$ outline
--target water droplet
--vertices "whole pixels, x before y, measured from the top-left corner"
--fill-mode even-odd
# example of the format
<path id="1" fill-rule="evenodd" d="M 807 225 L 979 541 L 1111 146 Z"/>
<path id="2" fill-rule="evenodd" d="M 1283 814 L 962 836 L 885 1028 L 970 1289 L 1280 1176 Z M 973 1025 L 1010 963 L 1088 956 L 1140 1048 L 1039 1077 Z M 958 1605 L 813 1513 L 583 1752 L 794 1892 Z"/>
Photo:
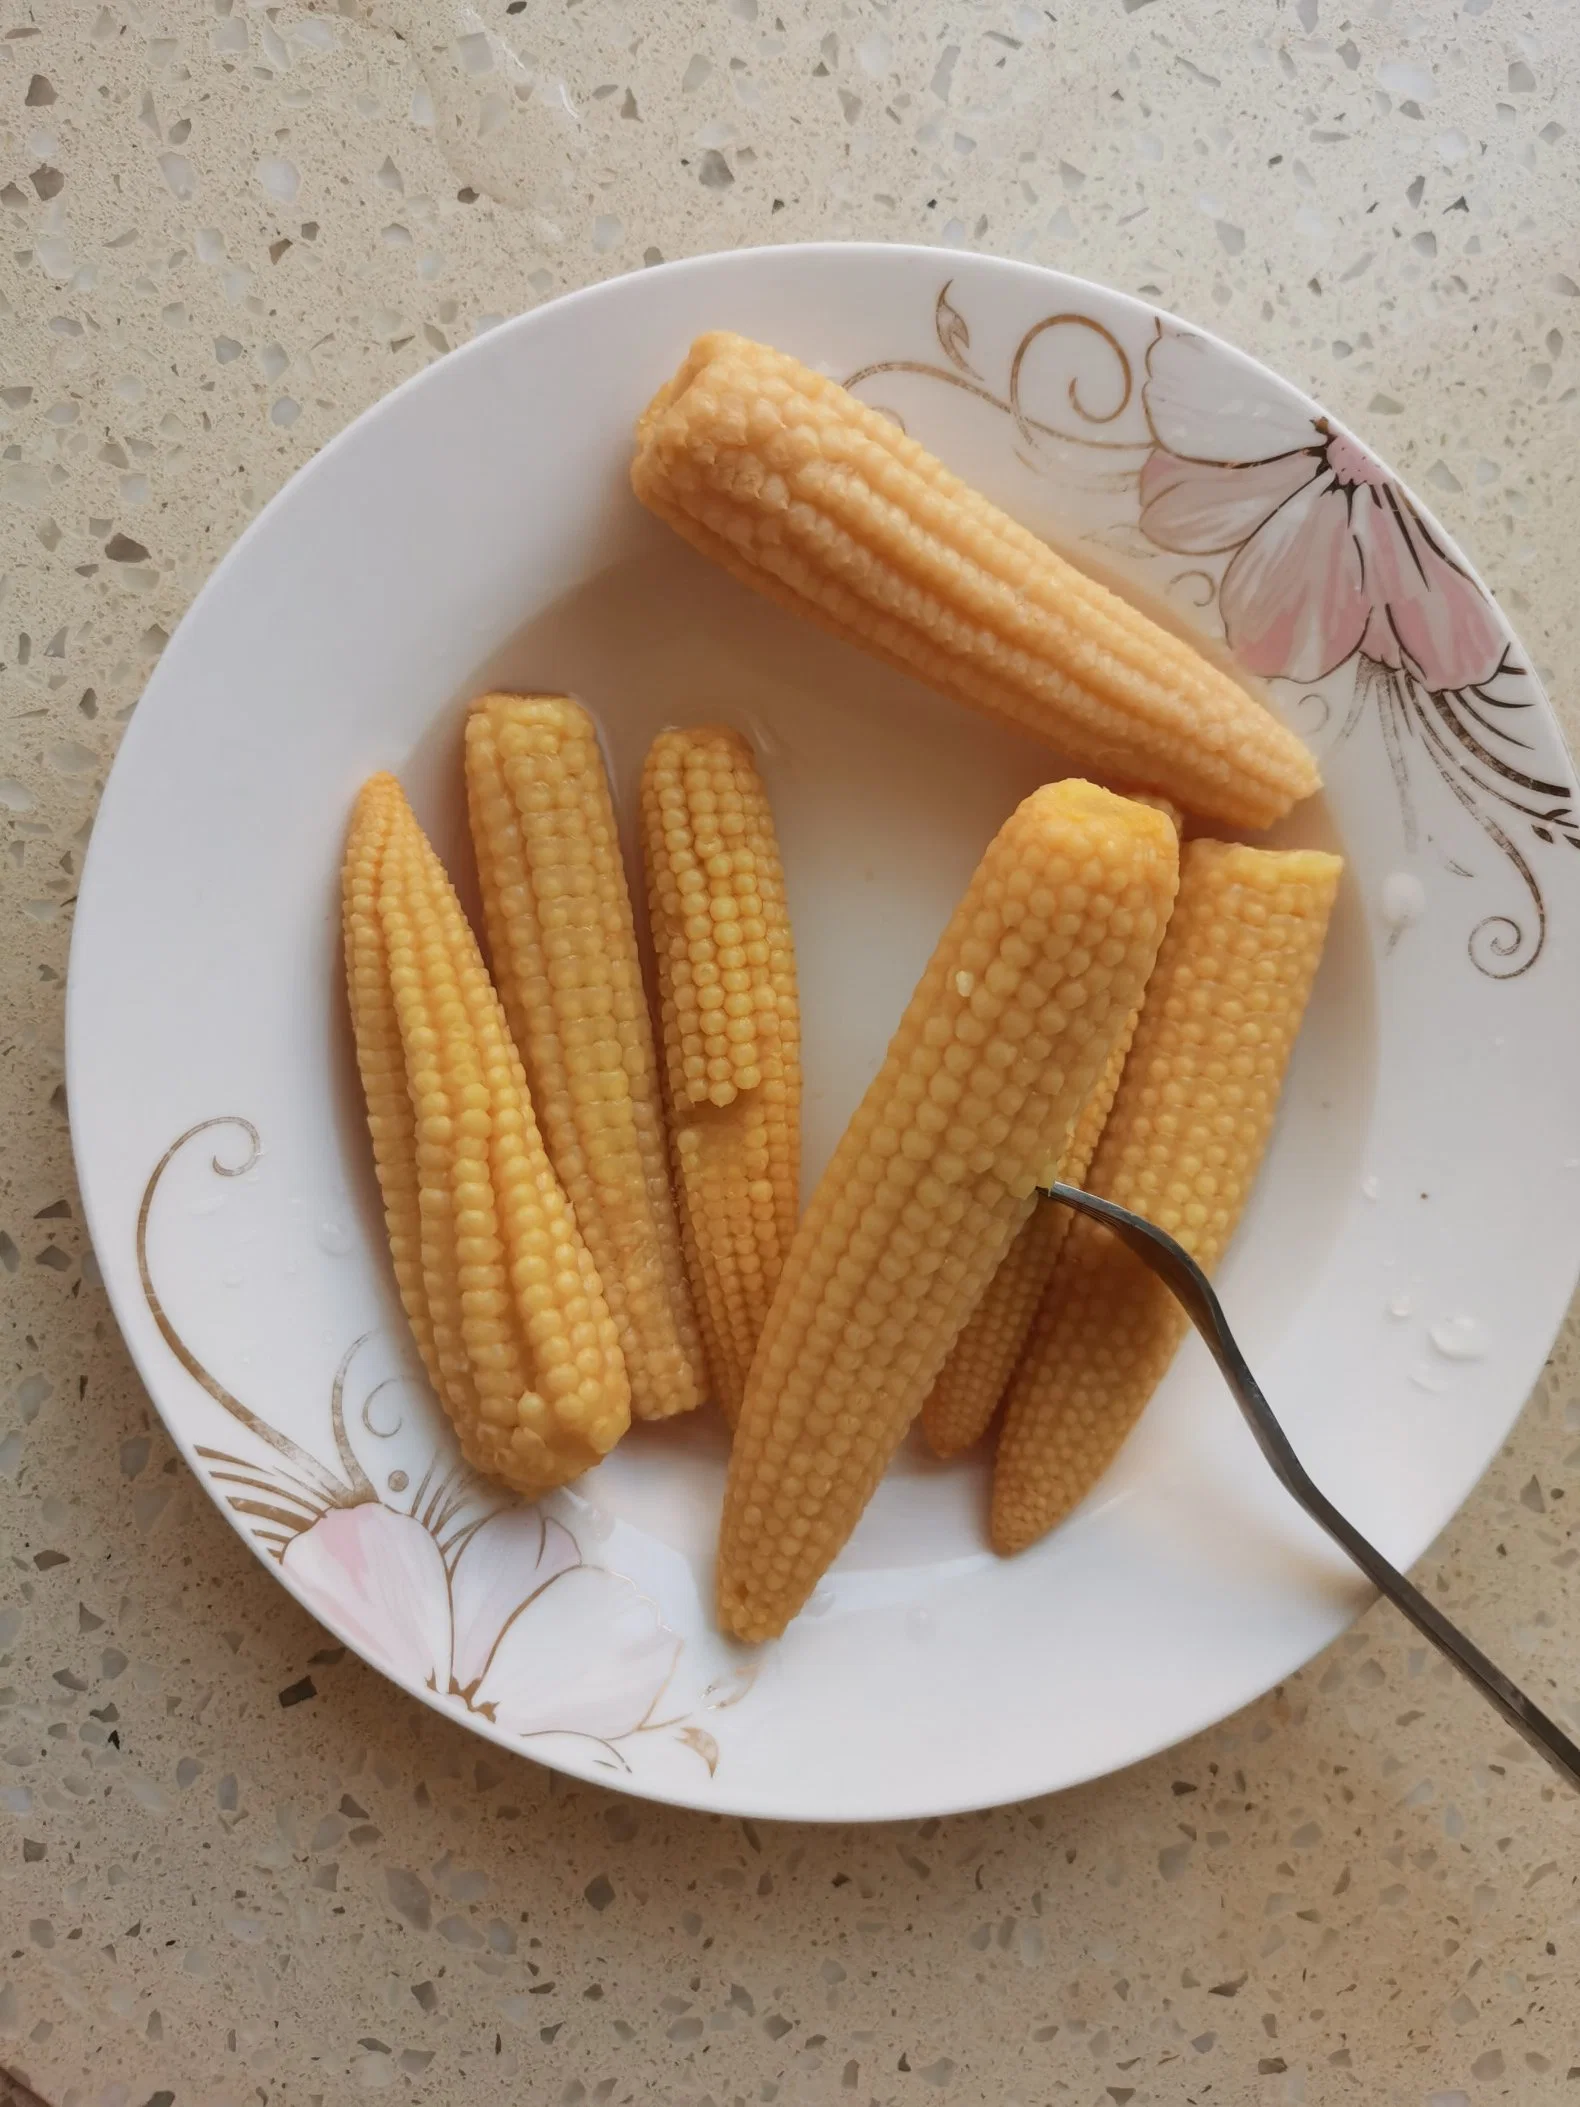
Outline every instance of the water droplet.
<path id="1" fill-rule="evenodd" d="M 1361 1190 L 1364 1197 L 1370 1201 L 1376 1201 L 1380 1198 L 1382 1189 L 1380 1179 L 1374 1174 L 1368 1174 L 1361 1179 Z"/>
<path id="2" fill-rule="evenodd" d="M 1422 1364 L 1411 1371 L 1409 1379 L 1413 1386 L 1430 1394 L 1441 1395 L 1449 1386 L 1443 1375 Z"/>
<path id="3" fill-rule="evenodd" d="M 1428 1335 L 1434 1349 L 1445 1358 L 1460 1361 L 1474 1361 L 1485 1357 L 1490 1345 L 1490 1337 L 1485 1327 L 1475 1319 L 1463 1314 L 1434 1323 L 1429 1329 Z"/>
<path id="4" fill-rule="evenodd" d="M 603 1543 L 614 1533 L 615 1518 L 608 1510 L 589 1501 L 582 1501 L 575 1518 L 577 1534 L 585 1542 Z"/>
<path id="5" fill-rule="evenodd" d="M 244 1279 L 244 1275 L 241 1269 L 236 1267 L 230 1267 L 221 1275 L 222 1282 L 225 1286 L 233 1288 L 241 1286 Z"/>
<path id="6" fill-rule="evenodd" d="M 1415 1306 L 1412 1298 L 1407 1293 L 1401 1293 L 1394 1296 L 1386 1306 L 1388 1314 L 1395 1319 L 1403 1320 L 1411 1317 L 1414 1313 Z"/>
<path id="7" fill-rule="evenodd" d="M 1426 908 L 1426 893 L 1419 879 L 1409 872 L 1393 872 L 1383 882 L 1380 899 L 1382 919 L 1391 930 L 1401 931 L 1420 919 Z"/>
<path id="8" fill-rule="evenodd" d="M 321 1248 L 331 1255 L 345 1255 L 351 1250 L 353 1241 L 350 1233 L 341 1223 L 326 1221 L 320 1224 L 317 1233 L 317 1240 Z"/>
<path id="9" fill-rule="evenodd" d="M 821 1617 L 827 1615 L 834 1605 L 834 1596 L 830 1590 L 818 1590 L 809 1599 L 802 1614 L 811 1617 Z"/>

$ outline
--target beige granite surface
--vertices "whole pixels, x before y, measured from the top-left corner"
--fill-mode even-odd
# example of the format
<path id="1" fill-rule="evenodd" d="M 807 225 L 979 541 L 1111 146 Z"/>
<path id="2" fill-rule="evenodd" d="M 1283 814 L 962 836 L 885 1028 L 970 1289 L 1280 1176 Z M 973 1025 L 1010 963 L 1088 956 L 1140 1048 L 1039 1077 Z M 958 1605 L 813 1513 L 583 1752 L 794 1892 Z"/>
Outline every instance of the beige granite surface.
<path id="1" fill-rule="evenodd" d="M 1376 1612 L 1279 1692 L 1181 1750 L 1065 1797 L 968 1818 L 857 1830 L 785 1828 L 666 1812 L 513 1761 L 404 1699 L 297 1611 L 180 1468 L 121 1350 L 77 1216 L 62 1086 L 61 999 L 77 874 L 103 778 L 152 663 L 207 571 L 265 498 L 331 434 L 400 378 L 508 313 L 593 278 L 707 247 L 835 234 L 982 246 L 1096 275 L 1215 325 L 1305 383 L 1419 481 L 1484 566 L 1563 703 L 1580 661 L 1572 599 L 1580 494 L 1573 472 L 1580 317 L 1580 11 L 1560 0 L 1053 0 L 476 0 L 283 0 L 0 0 L 0 688 L 0 945 L 0 2062 L 57 2107 L 310 2106 L 384 2092 L 419 2103 L 1053 2103 L 1541 2103 L 1580 2100 L 1580 1807 L 1388 1613 Z M 1572 1333 L 1508 1448 L 1424 1568 L 1425 1585 L 1571 1722 L 1580 1722 L 1580 1601 L 1565 1493 L 1580 1484 L 1580 1391 Z"/>

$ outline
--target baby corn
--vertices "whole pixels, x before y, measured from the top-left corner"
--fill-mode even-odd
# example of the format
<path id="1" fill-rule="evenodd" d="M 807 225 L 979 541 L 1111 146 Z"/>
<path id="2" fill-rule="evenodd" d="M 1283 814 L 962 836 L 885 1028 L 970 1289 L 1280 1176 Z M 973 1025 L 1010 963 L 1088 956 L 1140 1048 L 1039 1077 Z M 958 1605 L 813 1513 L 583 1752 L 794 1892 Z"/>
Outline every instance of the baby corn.
<path id="1" fill-rule="evenodd" d="M 1025 1346 L 1034 1317 L 1072 1219 L 1067 1208 L 1039 1203 L 1016 1237 L 946 1359 L 921 1414 L 922 1433 L 935 1454 L 946 1460 L 974 1445 L 987 1432 Z M 1078 1120 L 1057 1171 L 1059 1181 L 1078 1186 L 1085 1180 L 1112 1106 L 1141 1011 L 1132 1011 Z M 1178 835 L 1183 815 L 1167 800 L 1144 795 L 1138 800 L 1163 812 Z"/>
<path id="2" fill-rule="evenodd" d="M 1207 1271 L 1218 1262 L 1233 1232 L 1261 1162 L 1291 1052 L 1316 972 L 1341 869 L 1340 859 L 1314 851 L 1273 852 L 1203 840 L 1182 851 L 1180 891 L 1112 1112 L 1091 1167 L 1090 1187 L 1166 1228 Z M 991 1521 L 994 1548 L 1012 1553 L 1035 1541 L 1077 1503 L 1105 1471 L 1172 1360 L 1188 1322 L 1166 1289 L 1121 1243 L 1098 1224 L 1082 1218 L 1070 1229 L 1010 1392 L 996 1461 Z"/>
<path id="3" fill-rule="evenodd" d="M 1042 788 L 1021 805 L 989 847 L 906 1010 L 886 1057 L 819 1183 L 788 1260 L 751 1369 L 731 1459 L 721 1538 L 718 1587 L 721 1623 L 743 1639 L 780 1633 L 845 1542 L 984 1284 L 1062 1156 L 1075 1120 L 1150 972 L 1178 877 L 1175 836 L 1163 816 L 1078 780 Z"/>
<path id="4" fill-rule="evenodd" d="M 641 782 L 641 822 L 660 999 L 662 1056 L 683 1241 L 715 1396 L 733 1425 L 760 1331 L 794 1232 L 799 1206 L 800 1027 L 794 956 L 781 864 L 767 798 L 747 741 L 731 729 L 709 728 L 664 732 L 649 752 Z"/>
<path id="5" fill-rule="evenodd" d="M 356 807 L 342 872 L 342 928 L 349 1003 L 358 1065 L 397 1287 L 421 1358 L 436 1391 L 442 1388 L 423 1269 L 415 1117 L 392 979 L 379 891 L 392 838 L 410 816 L 395 780 L 379 775 L 366 784 Z"/>
<path id="6" fill-rule="evenodd" d="M 465 732 L 468 799 L 495 980 L 549 1152 L 600 1276 L 626 1364 L 636 1416 L 655 1420 L 692 1409 L 705 1395 L 702 1350 L 686 1276 L 670 1183 L 658 1071 L 617 827 L 595 727 L 584 709 L 567 697 L 490 695 L 473 704 Z"/>
<path id="7" fill-rule="evenodd" d="M 631 481 L 638 497 L 693 544 L 747 584 L 955 698 L 1050 742 L 1091 772 L 1165 792 L 1191 811 L 1234 824 L 1264 827 L 1318 787 L 1316 765 L 1296 737 L 1205 657 L 1078 570 L 955 476 L 884 416 L 794 359 L 731 333 L 701 336 L 678 372 L 657 394 L 639 422 Z"/>
<path id="8" fill-rule="evenodd" d="M 542 1146 L 520 1064 L 477 946 L 450 883 L 392 776 L 380 775 L 364 786 L 354 816 L 342 875 L 348 994 L 397 1280 L 418 1346 L 469 1462 L 531 1496 L 580 1475 L 611 1449 L 629 1423 L 629 1385 L 596 1270 Z"/>

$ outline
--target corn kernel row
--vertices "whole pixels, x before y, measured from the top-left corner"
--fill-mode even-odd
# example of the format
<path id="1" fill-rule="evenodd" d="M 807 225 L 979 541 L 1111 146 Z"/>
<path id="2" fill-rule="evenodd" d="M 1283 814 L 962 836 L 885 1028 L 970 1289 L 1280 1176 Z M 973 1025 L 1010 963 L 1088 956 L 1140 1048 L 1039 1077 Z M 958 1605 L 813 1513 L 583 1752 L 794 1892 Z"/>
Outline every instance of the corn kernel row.
<path id="1" fill-rule="evenodd" d="M 947 1357 L 923 1409 L 921 1431 L 934 1453 L 945 1460 L 974 1445 L 988 1430 L 1023 1351 L 1037 1309 L 1050 1278 L 1071 1219 L 1066 1208 L 1040 1201 L 1017 1235 Z M 1056 1171 L 1060 1182 L 1083 1183 L 1114 1099 L 1135 1028 L 1137 1012 L 1132 1013 L 1083 1109 Z"/>

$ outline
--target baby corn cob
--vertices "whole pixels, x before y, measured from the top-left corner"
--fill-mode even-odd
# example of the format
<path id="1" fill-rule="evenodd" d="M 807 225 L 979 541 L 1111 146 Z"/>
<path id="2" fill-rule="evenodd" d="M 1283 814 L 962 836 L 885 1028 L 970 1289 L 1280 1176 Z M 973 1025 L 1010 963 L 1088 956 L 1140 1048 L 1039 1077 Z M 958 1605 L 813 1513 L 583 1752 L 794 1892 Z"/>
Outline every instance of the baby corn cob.
<path id="1" fill-rule="evenodd" d="M 519 1062 L 474 938 L 447 878 L 392 776 L 371 778 L 358 799 L 345 860 L 343 890 L 349 999 L 397 1280 L 418 1345 L 469 1462 L 524 1493 L 535 1496 L 598 1463 L 629 1425 L 629 1386 L 598 1276 L 542 1146 Z"/>
<path id="2" fill-rule="evenodd" d="M 1072 1218 L 1066 1207 L 1038 1203 L 1018 1233 L 948 1355 L 922 1410 L 922 1433 L 936 1456 L 947 1459 L 974 1445 L 987 1432 L 1026 1343 L 1027 1335 Z M 1135 1028 L 1136 1013 L 1132 1013 L 1083 1109 L 1056 1171 L 1060 1181 L 1078 1185 L 1084 1181 L 1114 1099 Z"/>
<path id="3" fill-rule="evenodd" d="M 1023 802 L 989 847 L 906 1010 L 882 1067 L 854 1115 L 800 1225 L 753 1363 L 732 1452 L 721 1538 L 718 1587 L 721 1622 L 741 1638 L 762 1639 L 782 1631 L 850 1534 L 888 1460 L 922 1403 L 955 1334 L 1064 1151 L 1073 1124 L 1150 972 L 1177 880 L 1176 840 L 1164 817 L 1081 781 L 1045 787 Z"/>
<path id="4" fill-rule="evenodd" d="M 1031 1325 L 1072 1218 L 1067 1208 L 1039 1203 L 1018 1233 L 946 1359 L 921 1414 L 922 1433 L 935 1454 L 945 1460 L 974 1445 L 987 1432 L 1025 1346 Z M 1058 1180 L 1078 1186 L 1084 1182 L 1111 1109 L 1139 1019 L 1139 1006 L 1130 1015 L 1077 1122 L 1057 1169 Z M 1167 800 L 1144 795 L 1138 800 L 1164 813 L 1178 835 L 1183 815 Z"/>
<path id="5" fill-rule="evenodd" d="M 962 702 L 1048 740 L 1092 772 L 1164 791 L 1191 811 L 1234 824 L 1265 827 L 1320 784 L 1314 762 L 1294 734 L 1202 655 L 1079 571 L 954 475 L 884 416 L 794 359 L 731 333 L 703 335 L 639 420 L 631 481 L 638 497 L 693 544 L 751 586 Z"/>
<path id="6" fill-rule="evenodd" d="M 1314 851 L 1272 852 L 1202 839 L 1183 850 L 1179 894 L 1112 1112 L 1090 1170 L 1091 1189 L 1143 1214 L 1169 1231 L 1206 1270 L 1214 1268 L 1233 1232 L 1257 1172 L 1318 963 L 1341 869 L 1340 859 Z M 1040 1537 L 1083 1497 L 1107 1468 L 1174 1356 L 1188 1321 L 1165 1288 L 1117 1239 L 1084 1218 L 1072 1225 L 1011 1388 L 996 1462 L 991 1521 L 992 1542 L 1000 1552 L 1018 1551 Z"/>
<path id="7" fill-rule="evenodd" d="M 666 731 L 653 743 L 642 776 L 641 820 L 660 997 L 662 1057 L 682 1234 L 715 1396 L 733 1426 L 758 1337 L 795 1229 L 799 1205 L 800 1026 L 794 955 L 779 854 L 767 798 L 746 739 L 726 728 Z"/>
<path id="8" fill-rule="evenodd" d="M 466 770 L 470 813 L 495 980 L 550 1155 L 598 1271 L 623 1352 L 637 1417 L 656 1420 L 694 1408 L 705 1394 L 702 1349 L 687 1283 L 669 1175 L 658 1071 L 617 827 L 595 728 L 585 710 L 567 697 L 490 695 L 473 704 L 466 728 Z"/>
<path id="9" fill-rule="evenodd" d="M 436 1391 L 442 1388 L 422 1263 L 416 1127 L 380 905 L 380 887 L 392 835 L 405 813 L 405 801 L 392 778 L 372 778 L 359 797 L 344 859 L 342 891 L 342 927 L 349 1003 L 357 1058 L 397 1287 L 422 1360 Z"/>

